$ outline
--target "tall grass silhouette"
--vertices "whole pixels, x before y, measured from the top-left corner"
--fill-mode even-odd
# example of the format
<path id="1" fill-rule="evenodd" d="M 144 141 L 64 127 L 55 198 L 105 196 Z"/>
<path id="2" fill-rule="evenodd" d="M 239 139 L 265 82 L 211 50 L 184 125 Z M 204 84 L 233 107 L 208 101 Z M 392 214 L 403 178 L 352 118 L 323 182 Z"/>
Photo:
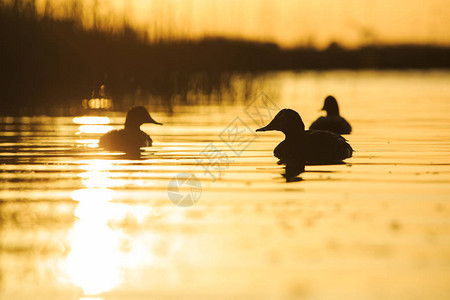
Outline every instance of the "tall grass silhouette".
<path id="1" fill-rule="evenodd" d="M 335 42 L 323 50 L 307 47 L 284 49 L 273 43 L 265 43 L 239 39 L 228 39 L 220 37 L 207 37 L 198 40 L 164 38 L 163 34 L 153 39 L 145 32 L 134 28 L 125 21 L 118 27 L 101 26 L 103 20 L 95 19 L 93 27 L 87 28 L 82 25 L 83 8 L 75 1 L 70 1 L 64 17 L 55 16 L 50 1 L 46 2 L 44 12 L 38 13 L 35 0 L 0 0 L 0 39 L 2 46 L 0 52 L 0 110 L 2 114 L 23 113 L 30 109 L 37 113 L 46 108 L 76 105 L 105 83 L 117 107 L 130 105 L 125 99 L 130 99 L 129 95 L 152 95 L 161 102 L 170 106 L 175 101 L 187 103 L 193 99 L 189 94 L 207 95 L 229 93 L 231 74 L 242 73 L 247 80 L 252 80 L 252 74 L 269 70 L 307 69 L 420 68 L 450 68 L 450 47 L 408 45 L 394 46 L 371 45 L 356 49 L 345 49 Z"/>

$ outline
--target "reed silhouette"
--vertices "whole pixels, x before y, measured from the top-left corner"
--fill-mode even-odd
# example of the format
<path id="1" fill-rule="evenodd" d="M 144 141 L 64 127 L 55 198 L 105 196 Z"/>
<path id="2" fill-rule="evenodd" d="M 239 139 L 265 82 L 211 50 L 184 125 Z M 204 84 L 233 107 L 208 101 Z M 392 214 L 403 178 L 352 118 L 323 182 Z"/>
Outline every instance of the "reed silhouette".
<path id="1" fill-rule="evenodd" d="M 282 164 L 286 166 L 286 171 L 285 176 L 287 181 L 291 181 L 304 170 L 305 164 L 340 164 L 343 160 L 352 156 L 353 150 L 344 138 L 339 135 L 332 132 L 320 130 L 306 131 L 302 120 L 299 114 L 295 111 L 291 109 L 282 109 L 269 124 L 255 131 L 269 131 L 274 130 L 283 132 L 285 135 L 285 140 L 275 147 L 273 155 L 279 159 L 278 164 Z"/>
<path id="2" fill-rule="evenodd" d="M 325 99 L 323 108 L 321 109 L 327 112 L 327 117 L 320 117 L 310 125 L 310 130 L 325 130 L 333 132 L 337 134 L 350 134 L 352 130 L 351 126 L 339 113 L 339 107 L 336 99 L 332 96 L 327 96 Z"/>
<path id="3" fill-rule="evenodd" d="M 230 74 L 251 74 L 270 70 L 347 69 L 378 68 L 450 68 L 450 47 L 405 45 L 401 46 L 367 46 L 357 49 L 346 49 L 334 42 L 326 49 L 320 50 L 307 46 L 285 49 L 274 43 L 264 43 L 239 39 L 228 39 L 217 37 L 207 37 L 197 40 L 165 38 L 157 34 L 152 37 L 146 32 L 135 29 L 125 20 L 121 27 L 110 28 L 103 24 L 100 18 L 95 19 L 93 28 L 82 27 L 83 7 L 76 1 L 70 1 L 64 18 L 54 14 L 48 0 L 43 13 L 37 11 L 35 0 L 0 0 L 0 41 L 2 45 L 0 52 L 0 90 L 1 96 L 0 113 L 25 113 L 31 108 L 34 113 L 45 112 L 45 108 L 64 107 L 75 107 L 102 84 L 106 85 L 117 109 L 122 110 L 137 104 L 129 100 L 131 95 L 149 95 L 168 106 L 177 102 L 190 104 L 189 95 L 194 94 L 209 96 L 224 93 L 231 94 Z"/>

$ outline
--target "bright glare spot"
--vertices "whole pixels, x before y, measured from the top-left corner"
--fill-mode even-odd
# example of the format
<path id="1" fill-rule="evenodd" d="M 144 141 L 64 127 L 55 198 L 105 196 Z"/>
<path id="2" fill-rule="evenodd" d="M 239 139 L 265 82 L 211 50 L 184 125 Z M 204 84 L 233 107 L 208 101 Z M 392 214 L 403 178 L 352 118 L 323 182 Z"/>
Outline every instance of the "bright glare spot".
<path id="1" fill-rule="evenodd" d="M 79 128 L 79 132 L 77 132 L 77 134 L 86 133 L 104 133 L 109 132 L 109 131 L 114 129 L 114 127 L 109 125 L 80 125 Z"/>
<path id="2" fill-rule="evenodd" d="M 92 296 L 83 299 L 102 299 L 94 297 L 118 287 L 122 282 L 122 271 L 153 264 L 155 260 L 154 254 L 149 252 L 147 238 L 145 243 L 139 240 L 129 239 L 123 231 L 115 229 L 111 224 L 122 224 L 122 226 L 136 226 L 145 221 L 148 215 L 152 213 L 152 209 L 147 207 L 136 207 L 112 202 L 115 192 L 107 187 L 111 179 L 108 172 L 114 164 L 106 160 L 87 160 L 79 167 L 83 171 L 80 175 L 88 188 L 81 189 L 73 191 L 71 195 L 72 199 L 79 202 L 74 214 L 78 219 L 75 223 L 70 236 L 70 252 L 63 264 L 64 269 L 73 284 L 82 288 L 85 294 Z M 156 243 L 160 238 L 157 234 L 150 238 Z M 94 188 L 90 186 L 99 186 Z"/>
<path id="3" fill-rule="evenodd" d="M 81 140 L 77 140 L 76 143 L 81 144 L 91 144 L 98 143 L 99 141 L 99 139 L 79 139 Z"/>
<path id="4" fill-rule="evenodd" d="M 80 202 L 87 199 L 91 199 L 91 201 L 108 201 L 112 200 L 113 192 L 112 190 L 108 189 L 103 189 L 97 188 L 95 189 L 82 189 L 76 190 L 72 193 L 71 198 L 76 201 L 80 201 Z"/>
<path id="5" fill-rule="evenodd" d="M 73 192 L 72 197 L 75 200 L 80 202 L 74 214 L 80 219 L 75 223 L 72 235 L 71 251 L 66 259 L 66 269 L 73 283 L 81 287 L 86 294 L 94 295 L 108 291 L 120 284 L 120 271 L 118 263 L 118 257 L 120 254 L 118 243 L 118 234 L 110 229 L 107 224 L 112 211 L 113 204 L 109 202 L 112 198 L 113 191 L 106 189 L 81 189 Z"/>
<path id="6" fill-rule="evenodd" d="M 111 161 L 107 160 L 86 160 L 87 164 L 85 165 L 80 165 L 79 168 L 83 170 L 90 171 L 107 171 L 111 169 L 113 165 Z"/>
<path id="7" fill-rule="evenodd" d="M 77 144 L 81 144 L 90 148 L 97 148 L 98 146 L 99 140 L 97 139 L 84 139 L 80 140 L 77 140 L 76 142 Z"/>
<path id="8" fill-rule="evenodd" d="M 108 109 L 112 107 L 112 100 L 107 98 L 93 98 L 91 99 L 84 99 L 82 102 L 82 106 L 86 109 L 90 108 L 91 109 Z"/>
<path id="9" fill-rule="evenodd" d="M 111 162 L 107 160 L 92 160 L 86 165 L 82 165 L 78 168 L 87 171 L 78 175 L 83 178 L 83 183 L 86 187 L 91 188 L 107 188 L 113 186 L 113 182 L 109 175 L 109 171 L 112 166 Z"/>
<path id="10" fill-rule="evenodd" d="M 107 176 L 109 175 L 104 172 L 97 172 L 96 176 L 95 177 L 91 177 L 83 180 L 83 185 L 89 188 L 101 188 L 117 186 L 120 182 L 121 181 L 115 181 L 112 179 Z"/>
<path id="11" fill-rule="evenodd" d="M 106 117 L 96 117 L 87 116 L 83 117 L 77 117 L 73 118 L 73 122 L 77 124 L 86 125 L 93 125 L 110 124 L 111 122 L 110 118 Z"/>

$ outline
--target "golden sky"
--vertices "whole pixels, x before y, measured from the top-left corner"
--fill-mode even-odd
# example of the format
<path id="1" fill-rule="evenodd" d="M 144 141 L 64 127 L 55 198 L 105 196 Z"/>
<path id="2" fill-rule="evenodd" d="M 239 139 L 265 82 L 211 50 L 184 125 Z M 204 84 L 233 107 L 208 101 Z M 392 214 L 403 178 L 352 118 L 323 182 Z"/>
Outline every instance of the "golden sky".
<path id="1" fill-rule="evenodd" d="M 222 35 L 274 41 L 286 46 L 310 43 L 322 47 L 327 45 L 332 41 L 337 41 L 348 46 L 355 46 L 365 43 L 375 42 L 388 43 L 429 43 L 450 45 L 450 4 L 448 0 L 109 0 L 84 0 L 84 7 L 87 21 L 91 18 L 93 3 L 97 1 L 97 7 L 101 14 L 113 18 L 121 18 L 125 14 L 133 23 L 154 33 L 196 37 L 207 35 Z M 55 3 L 63 3 L 65 0 L 55 0 Z"/>

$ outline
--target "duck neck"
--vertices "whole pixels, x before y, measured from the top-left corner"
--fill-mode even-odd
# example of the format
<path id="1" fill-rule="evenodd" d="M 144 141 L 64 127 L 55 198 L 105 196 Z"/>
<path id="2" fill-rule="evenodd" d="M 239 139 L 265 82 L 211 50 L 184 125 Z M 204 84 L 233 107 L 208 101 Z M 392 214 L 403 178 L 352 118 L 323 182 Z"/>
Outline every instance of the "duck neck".
<path id="1" fill-rule="evenodd" d="M 134 131 L 140 131 L 140 126 L 141 124 L 134 122 L 126 121 L 124 126 L 125 130 Z"/>
<path id="2" fill-rule="evenodd" d="M 335 107 L 331 107 L 326 110 L 327 112 L 327 116 L 339 116 L 339 109 L 337 105 Z"/>
<path id="3" fill-rule="evenodd" d="M 305 132 L 304 128 L 300 127 L 296 128 L 294 128 L 287 130 L 283 131 L 284 135 L 285 133 L 286 140 L 296 140 L 300 137 L 301 138 L 305 136 Z"/>

